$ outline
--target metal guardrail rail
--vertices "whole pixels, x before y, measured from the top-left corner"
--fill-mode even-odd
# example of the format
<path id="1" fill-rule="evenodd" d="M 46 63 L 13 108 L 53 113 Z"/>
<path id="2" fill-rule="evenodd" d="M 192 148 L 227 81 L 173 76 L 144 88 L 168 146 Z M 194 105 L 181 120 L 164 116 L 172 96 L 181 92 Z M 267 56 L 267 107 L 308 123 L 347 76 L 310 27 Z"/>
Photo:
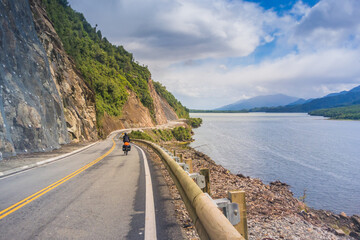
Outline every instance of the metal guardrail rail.
<path id="1" fill-rule="evenodd" d="M 220 240 L 234 239 L 245 240 L 230 222 L 209 197 L 204 193 L 202 191 L 189 175 L 167 152 L 157 145 L 151 142 L 143 140 L 134 140 L 151 146 L 161 157 L 180 194 L 199 235 L 201 239 L 222 239 Z"/>

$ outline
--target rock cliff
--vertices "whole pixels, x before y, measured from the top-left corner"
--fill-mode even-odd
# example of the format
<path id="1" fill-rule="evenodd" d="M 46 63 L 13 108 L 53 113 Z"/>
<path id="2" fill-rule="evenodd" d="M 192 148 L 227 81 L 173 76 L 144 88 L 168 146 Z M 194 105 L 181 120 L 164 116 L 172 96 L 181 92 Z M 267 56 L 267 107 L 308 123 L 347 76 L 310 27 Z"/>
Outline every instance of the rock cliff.
<path id="1" fill-rule="evenodd" d="M 41 5 L 41 0 L 30 0 L 30 4 L 32 12 L 34 18 L 35 28 L 40 40 L 42 43 L 48 58 L 50 70 L 63 104 L 66 124 L 68 132 L 72 142 L 86 141 L 98 139 L 97 137 L 95 103 L 94 94 L 86 84 L 81 75 L 77 70 L 75 65 L 65 52 L 61 41 L 48 17 L 46 12 Z"/>
<path id="2" fill-rule="evenodd" d="M 134 92 L 129 90 L 128 92 L 129 96 L 122 110 L 122 117 L 113 117 L 105 115 L 102 121 L 102 134 L 106 136 L 111 132 L 117 129 L 127 128 L 148 127 L 154 127 L 154 126 L 168 123 L 168 121 L 177 120 L 178 118 L 175 112 L 172 107 L 168 104 L 166 100 L 159 96 L 154 87 L 151 79 L 150 78 L 148 85 L 153 102 L 154 106 L 155 114 L 155 119 L 152 118 L 149 109 L 144 106 L 143 105 L 140 100 Z"/>
<path id="3" fill-rule="evenodd" d="M 164 124 L 168 122 L 170 120 L 177 120 L 178 118 L 175 112 L 167 102 L 167 101 L 160 96 L 159 96 L 154 87 L 152 80 L 150 78 L 149 83 L 149 88 L 151 96 L 152 97 L 154 102 L 155 116 L 157 124 Z"/>
<path id="4" fill-rule="evenodd" d="M 45 151 L 60 147 L 60 144 L 70 143 L 68 135 L 61 98 L 52 77 L 46 53 L 37 35 L 33 21 L 28 0 L 2 0 L 0 3 L 0 150 L 3 156 L 15 155 L 17 152 L 38 151 Z"/>

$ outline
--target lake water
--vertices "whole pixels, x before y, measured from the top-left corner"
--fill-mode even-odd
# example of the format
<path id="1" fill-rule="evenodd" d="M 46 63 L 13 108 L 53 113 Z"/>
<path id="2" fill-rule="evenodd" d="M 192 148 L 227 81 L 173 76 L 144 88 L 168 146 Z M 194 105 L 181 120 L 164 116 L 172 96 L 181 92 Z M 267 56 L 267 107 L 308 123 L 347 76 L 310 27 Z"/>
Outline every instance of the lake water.
<path id="1" fill-rule="evenodd" d="M 307 196 L 305 201 L 308 205 L 317 209 L 325 209 L 339 213 L 343 211 L 349 215 L 360 214 L 360 121 L 346 121 L 328 120 L 322 117 L 316 117 L 301 113 L 192 113 L 190 117 L 199 117 L 203 119 L 202 127 L 194 130 L 195 134 L 193 138 L 196 140 L 190 145 L 211 157 L 216 163 L 220 164 L 234 173 L 240 173 L 246 176 L 259 178 L 266 183 L 277 180 L 284 182 L 290 185 L 295 197 L 302 196 L 305 188 Z"/>

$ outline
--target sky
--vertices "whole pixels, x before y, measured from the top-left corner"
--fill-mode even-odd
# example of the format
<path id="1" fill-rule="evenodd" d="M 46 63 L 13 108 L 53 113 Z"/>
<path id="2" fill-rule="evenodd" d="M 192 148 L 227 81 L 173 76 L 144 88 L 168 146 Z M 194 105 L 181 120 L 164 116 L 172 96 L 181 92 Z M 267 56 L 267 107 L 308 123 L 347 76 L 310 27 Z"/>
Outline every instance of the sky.
<path id="1" fill-rule="evenodd" d="M 102 33 L 112 44 L 124 46 L 140 64 L 148 66 L 154 80 L 160 82 L 186 106 L 192 109 L 212 109 L 241 100 L 261 95 L 282 94 L 306 99 L 323 96 L 333 92 L 348 90 L 360 84 L 360 0 L 352 0 L 209 0 L 68 0 L 73 9 L 84 14 L 85 18 L 93 25 L 97 24 Z"/>

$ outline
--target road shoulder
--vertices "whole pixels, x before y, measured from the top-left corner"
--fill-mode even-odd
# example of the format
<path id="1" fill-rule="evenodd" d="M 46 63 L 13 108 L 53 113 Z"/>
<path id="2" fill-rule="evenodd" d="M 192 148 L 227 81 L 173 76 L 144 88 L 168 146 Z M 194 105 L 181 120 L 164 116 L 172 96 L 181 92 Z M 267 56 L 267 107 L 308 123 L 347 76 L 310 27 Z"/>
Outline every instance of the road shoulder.
<path id="1" fill-rule="evenodd" d="M 144 150 L 146 156 L 149 160 L 149 165 L 153 187 L 154 200 L 155 206 L 156 221 L 157 229 L 157 240 L 178 239 L 186 239 L 181 229 L 181 225 L 177 222 L 175 214 L 176 210 L 175 209 L 174 200 L 171 196 L 169 188 L 167 183 L 164 178 L 162 173 L 162 169 L 163 165 L 160 159 L 154 157 L 154 155 L 149 153 L 149 149 L 145 146 L 140 144 L 136 144 Z"/>

